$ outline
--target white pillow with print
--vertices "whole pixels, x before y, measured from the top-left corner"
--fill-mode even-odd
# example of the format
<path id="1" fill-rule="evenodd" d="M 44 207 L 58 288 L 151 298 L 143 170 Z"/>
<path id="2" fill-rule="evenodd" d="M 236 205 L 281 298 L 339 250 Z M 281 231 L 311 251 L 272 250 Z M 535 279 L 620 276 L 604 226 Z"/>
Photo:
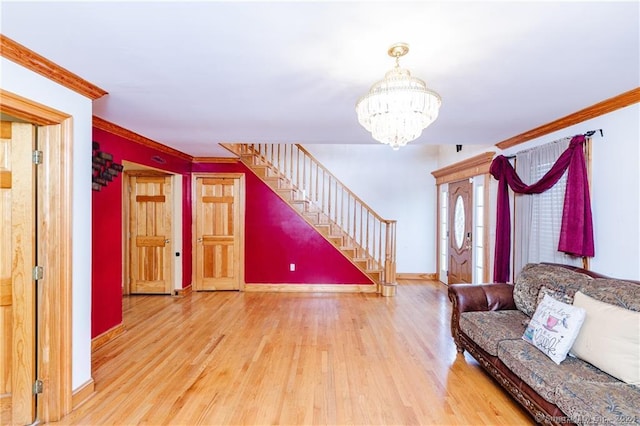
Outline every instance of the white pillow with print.
<path id="1" fill-rule="evenodd" d="M 525 331 L 523 339 L 532 344 L 544 353 L 558 365 L 565 359 L 575 340 L 585 319 L 585 309 L 567 304 L 556 300 L 552 297 L 546 294 L 538 305 L 536 310 Z"/>

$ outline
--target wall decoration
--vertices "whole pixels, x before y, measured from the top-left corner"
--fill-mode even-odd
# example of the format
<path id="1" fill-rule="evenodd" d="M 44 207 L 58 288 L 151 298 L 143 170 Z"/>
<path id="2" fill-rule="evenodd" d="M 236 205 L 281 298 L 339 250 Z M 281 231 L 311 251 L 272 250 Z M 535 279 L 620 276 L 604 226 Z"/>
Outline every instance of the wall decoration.
<path id="1" fill-rule="evenodd" d="M 103 186 L 107 186 L 109 182 L 112 182 L 123 170 L 123 166 L 114 162 L 113 159 L 113 155 L 100 151 L 99 143 L 94 141 L 92 151 L 92 189 L 95 191 L 100 191 Z"/>

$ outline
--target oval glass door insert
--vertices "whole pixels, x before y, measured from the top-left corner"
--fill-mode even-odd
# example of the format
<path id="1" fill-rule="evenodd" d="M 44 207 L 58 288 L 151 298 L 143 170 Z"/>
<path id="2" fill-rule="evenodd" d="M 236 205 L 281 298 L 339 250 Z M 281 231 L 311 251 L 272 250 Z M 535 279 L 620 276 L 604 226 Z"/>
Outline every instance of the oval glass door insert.
<path id="1" fill-rule="evenodd" d="M 456 246 L 461 249 L 464 241 L 465 221 L 465 215 L 464 202 L 462 196 L 458 195 L 455 203 L 454 214 L 454 235 Z"/>

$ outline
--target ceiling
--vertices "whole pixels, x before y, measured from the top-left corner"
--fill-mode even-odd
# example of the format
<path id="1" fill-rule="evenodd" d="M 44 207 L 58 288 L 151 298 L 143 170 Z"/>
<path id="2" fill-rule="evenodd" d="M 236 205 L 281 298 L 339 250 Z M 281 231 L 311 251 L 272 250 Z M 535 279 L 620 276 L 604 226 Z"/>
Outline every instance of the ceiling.
<path id="1" fill-rule="evenodd" d="M 386 49 L 395 42 L 408 42 L 411 52 L 400 63 L 443 97 L 439 118 L 412 144 L 493 144 L 640 86 L 640 1 L 441 2 L 337 2 L 177 2 L 82 2 L 22 2 L 1 0 L 1 33 L 109 92 L 94 102 L 94 115 L 193 156 L 229 156 L 218 142 L 276 142 L 310 144 L 361 144 L 376 143 L 357 122 L 354 103 L 394 65 Z"/>

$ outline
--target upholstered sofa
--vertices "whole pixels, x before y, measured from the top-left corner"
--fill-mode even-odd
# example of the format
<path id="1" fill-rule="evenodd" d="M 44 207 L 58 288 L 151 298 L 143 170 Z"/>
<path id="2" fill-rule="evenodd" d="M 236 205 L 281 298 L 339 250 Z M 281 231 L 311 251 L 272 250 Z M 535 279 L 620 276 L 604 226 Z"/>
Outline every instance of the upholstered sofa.
<path id="1" fill-rule="evenodd" d="M 451 330 L 458 352 L 468 351 L 490 375 L 528 411 L 536 422 L 543 424 L 640 424 L 640 387 L 623 382 L 579 358 L 570 355 L 558 365 L 535 346 L 521 338 L 540 300 L 541 291 L 571 298 L 579 291 L 597 300 L 623 308 L 633 315 L 640 310 L 640 282 L 614 279 L 579 268 L 554 264 L 530 264 L 525 266 L 513 284 L 500 283 L 484 284 L 450 284 L 448 292 L 452 305 Z"/>

